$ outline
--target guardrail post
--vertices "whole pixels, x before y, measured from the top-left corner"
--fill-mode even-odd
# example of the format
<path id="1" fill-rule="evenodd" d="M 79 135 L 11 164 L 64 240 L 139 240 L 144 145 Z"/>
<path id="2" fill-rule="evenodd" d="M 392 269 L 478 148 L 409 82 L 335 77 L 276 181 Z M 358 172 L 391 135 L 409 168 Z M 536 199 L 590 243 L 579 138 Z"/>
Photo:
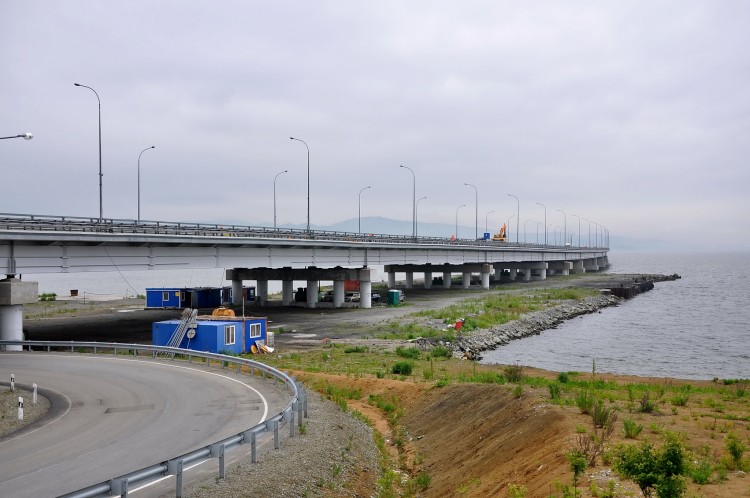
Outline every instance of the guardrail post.
<path id="1" fill-rule="evenodd" d="M 171 460 L 167 462 L 167 471 L 168 475 L 176 475 L 176 498 L 182 498 L 183 488 L 183 460 Z"/>
<path id="2" fill-rule="evenodd" d="M 304 418 L 308 418 L 308 403 L 307 394 L 305 389 L 302 383 L 296 381 L 296 383 L 304 412 Z"/>
<path id="3" fill-rule="evenodd" d="M 213 444 L 210 448 L 211 453 L 211 457 L 218 457 L 219 461 L 219 478 L 223 479 L 225 476 L 225 446 L 222 444 Z"/>
<path id="4" fill-rule="evenodd" d="M 295 426 L 294 422 L 295 416 L 295 412 L 298 408 L 298 403 L 294 402 L 291 407 L 289 411 L 289 419 L 290 433 L 290 437 L 295 437 Z"/>
<path id="5" fill-rule="evenodd" d="M 120 478 L 116 479 L 112 479 L 110 482 L 110 492 L 113 497 L 118 495 L 122 498 L 127 498 L 128 494 L 128 480 L 124 478 Z"/>
<path id="6" fill-rule="evenodd" d="M 251 463 L 258 463 L 257 454 L 257 433 L 254 431 L 246 431 L 243 435 L 243 443 L 250 443 L 251 447 Z"/>
<path id="7" fill-rule="evenodd" d="M 275 449 L 280 449 L 279 427 L 279 422 L 280 421 L 276 420 L 272 422 L 272 426 L 274 433 L 274 445 Z"/>

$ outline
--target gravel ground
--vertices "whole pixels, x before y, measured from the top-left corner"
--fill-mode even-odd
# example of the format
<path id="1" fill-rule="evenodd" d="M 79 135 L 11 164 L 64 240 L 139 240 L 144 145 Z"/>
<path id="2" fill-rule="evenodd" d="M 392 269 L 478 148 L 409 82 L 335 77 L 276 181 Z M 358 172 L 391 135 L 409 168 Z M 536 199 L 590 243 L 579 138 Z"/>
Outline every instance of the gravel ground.
<path id="1" fill-rule="evenodd" d="M 46 414 L 50 406 L 49 401 L 38 394 L 36 404 L 33 403 L 33 393 L 25 389 L 20 389 L 17 383 L 15 392 L 11 392 L 9 383 L 2 383 L 0 389 L 0 440 L 6 435 L 16 431 L 34 422 Z M 24 398 L 24 421 L 18 421 L 18 397 Z"/>
<path id="2" fill-rule="evenodd" d="M 304 433 L 289 439 L 287 426 L 282 431 L 281 450 L 271 449 L 259 456 L 259 462 L 255 464 L 249 463 L 249 458 L 234 466 L 227 468 L 225 479 L 219 480 L 216 476 L 185 486 L 183 497 L 189 498 L 238 497 L 262 496 L 285 497 L 347 497 L 370 496 L 375 495 L 375 482 L 379 474 L 378 465 L 378 453 L 373 440 L 372 429 L 366 424 L 344 412 L 334 403 L 321 397 L 317 393 L 308 391 L 308 417 L 304 422 Z"/>

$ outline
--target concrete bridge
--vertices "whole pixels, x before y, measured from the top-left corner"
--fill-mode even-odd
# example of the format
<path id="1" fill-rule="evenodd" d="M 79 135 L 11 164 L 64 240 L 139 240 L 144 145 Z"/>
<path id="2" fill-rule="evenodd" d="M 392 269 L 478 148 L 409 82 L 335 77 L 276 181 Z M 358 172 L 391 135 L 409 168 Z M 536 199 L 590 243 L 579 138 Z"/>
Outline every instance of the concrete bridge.
<path id="1" fill-rule="evenodd" d="M 469 288 L 472 275 L 479 274 L 482 288 L 489 288 L 491 278 L 514 280 L 546 279 L 547 275 L 591 271 L 607 266 L 608 248 L 520 244 L 485 240 L 436 238 L 270 228 L 230 225 L 9 214 L 0 214 L 0 273 L 7 276 L 0 284 L 0 339 L 16 340 L 22 337 L 22 305 L 37 301 L 37 284 L 19 279 L 24 273 L 54 273 L 211 268 L 225 268 L 227 277 L 232 283 L 234 304 L 241 304 L 243 280 L 257 281 L 257 298 L 262 305 L 268 301 L 268 280 L 280 280 L 282 284 L 282 304 L 293 303 L 293 281 L 307 281 L 308 287 L 317 289 L 320 281 L 333 281 L 334 307 L 344 303 L 344 281 L 357 279 L 360 284 L 360 307 L 371 307 L 370 267 L 383 265 L 390 286 L 394 287 L 396 273 L 406 273 L 406 288 L 414 286 L 414 273 L 423 274 L 425 287 L 430 288 L 436 275 L 444 288 L 450 287 L 453 273 L 462 274 L 462 287 Z M 306 306 L 313 308 L 317 305 L 317 292 L 308 292 Z"/>

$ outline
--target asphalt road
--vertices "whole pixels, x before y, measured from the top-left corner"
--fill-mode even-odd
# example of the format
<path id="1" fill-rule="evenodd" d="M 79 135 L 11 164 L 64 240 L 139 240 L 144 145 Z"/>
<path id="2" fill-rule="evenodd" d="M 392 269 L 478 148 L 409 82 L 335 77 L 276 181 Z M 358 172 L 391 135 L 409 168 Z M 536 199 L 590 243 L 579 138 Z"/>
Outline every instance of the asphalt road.
<path id="1" fill-rule="evenodd" d="M 36 497 L 57 496 L 182 454 L 242 431 L 281 411 L 288 401 L 288 394 L 261 381 L 220 369 L 206 370 L 145 359 L 59 354 L 0 353 L 0 378 L 9 378 L 12 372 L 19 384 L 36 384 L 56 393 L 49 416 L 42 421 L 0 440 L 0 497 Z"/>

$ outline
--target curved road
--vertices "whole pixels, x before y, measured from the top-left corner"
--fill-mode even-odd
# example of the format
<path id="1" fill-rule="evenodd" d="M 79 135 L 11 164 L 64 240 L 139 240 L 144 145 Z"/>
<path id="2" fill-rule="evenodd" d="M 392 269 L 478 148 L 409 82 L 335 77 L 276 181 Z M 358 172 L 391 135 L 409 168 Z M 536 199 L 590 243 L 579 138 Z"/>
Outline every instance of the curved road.
<path id="1" fill-rule="evenodd" d="M 9 378 L 12 372 L 18 384 L 36 385 L 57 393 L 49 416 L 31 428 L 0 439 L 0 496 L 27 497 L 58 496 L 177 456 L 242 431 L 281 411 L 288 401 L 289 395 L 277 389 L 266 387 L 262 381 L 220 369 L 204 369 L 173 363 L 134 358 L 41 353 L 0 354 L 0 378 Z"/>

